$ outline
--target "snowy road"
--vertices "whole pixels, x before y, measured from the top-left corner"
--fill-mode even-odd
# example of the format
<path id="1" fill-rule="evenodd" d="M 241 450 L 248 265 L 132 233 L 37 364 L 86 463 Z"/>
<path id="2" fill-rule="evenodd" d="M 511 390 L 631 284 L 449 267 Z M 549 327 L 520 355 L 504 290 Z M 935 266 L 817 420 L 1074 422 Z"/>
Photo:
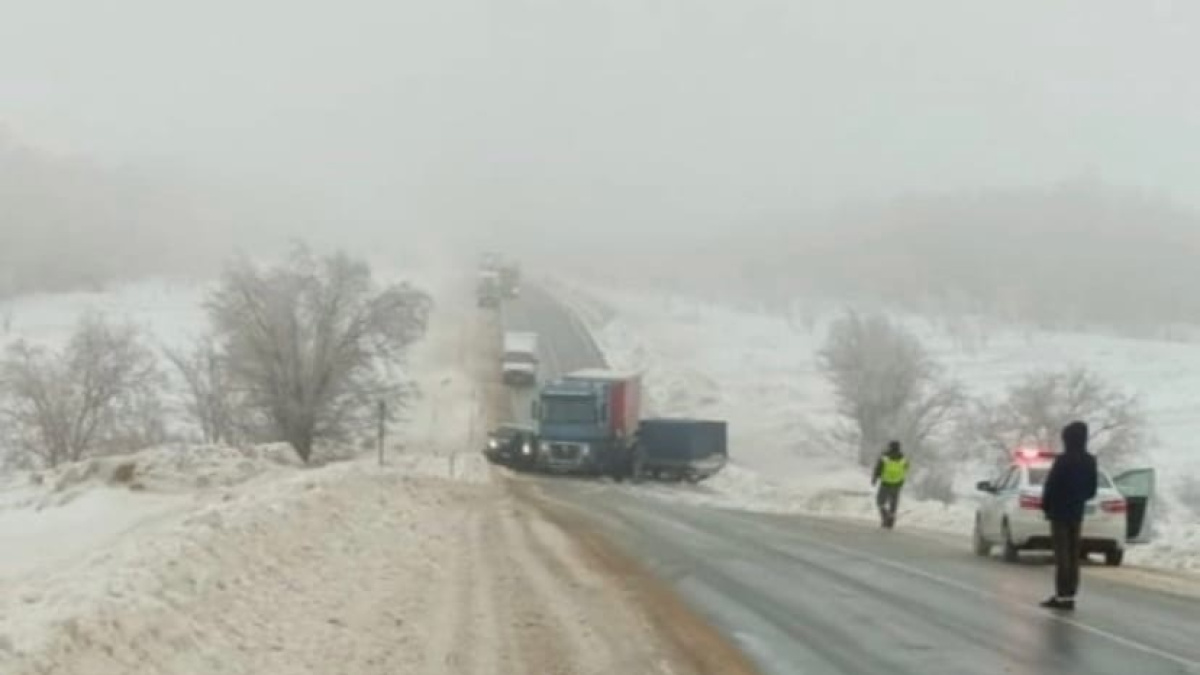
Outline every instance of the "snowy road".
<path id="1" fill-rule="evenodd" d="M 1196 630 L 1200 599 L 1150 589 L 1141 571 L 1086 569 L 1080 611 L 1068 618 L 1043 613 L 1035 604 L 1050 590 L 1051 570 L 1045 563 L 1009 565 L 973 557 L 966 542 L 900 530 L 888 533 L 853 523 L 719 510 L 665 501 L 633 488 L 597 483 L 533 478 L 543 497 L 562 510 L 588 520 L 671 583 L 681 595 L 742 648 L 766 674 L 820 674 L 1109 673 L 1200 673 L 1200 646 Z M 599 363 L 599 354 L 580 324 L 544 293 L 533 289 L 507 313 L 508 324 L 538 331 L 549 350 L 547 367 L 558 372 Z M 518 402 L 515 412 L 529 409 Z"/>

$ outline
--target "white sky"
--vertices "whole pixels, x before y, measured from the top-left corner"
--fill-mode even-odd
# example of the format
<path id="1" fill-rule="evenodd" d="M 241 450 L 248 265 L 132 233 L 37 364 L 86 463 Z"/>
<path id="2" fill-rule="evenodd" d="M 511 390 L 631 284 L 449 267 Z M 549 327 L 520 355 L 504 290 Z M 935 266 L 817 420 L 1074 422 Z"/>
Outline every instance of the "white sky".
<path id="1" fill-rule="evenodd" d="M 1139 0 L 461 0 L 206 0 L 0 0 L 0 114 L 18 133 L 114 161 L 167 160 L 227 178 L 269 181 L 303 187 L 364 218 L 393 218 L 438 226 L 460 223 L 544 227 L 654 227 L 669 231 L 757 212 L 783 212 L 918 189 L 1033 184 L 1087 175 L 1165 191 L 1200 206 L 1200 76 L 1200 3 Z"/>

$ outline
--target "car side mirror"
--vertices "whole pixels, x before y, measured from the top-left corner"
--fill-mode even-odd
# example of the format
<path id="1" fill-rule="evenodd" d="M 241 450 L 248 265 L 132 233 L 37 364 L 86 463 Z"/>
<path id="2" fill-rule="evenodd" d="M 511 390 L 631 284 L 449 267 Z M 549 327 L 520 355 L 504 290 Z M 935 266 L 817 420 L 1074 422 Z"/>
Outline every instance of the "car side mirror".
<path id="1" fill-rule="evenodd" d="M 976 484 L 976 490 L 987 493 L 994 493 L 995 489 L 990 481 L 981 481 Z"/>

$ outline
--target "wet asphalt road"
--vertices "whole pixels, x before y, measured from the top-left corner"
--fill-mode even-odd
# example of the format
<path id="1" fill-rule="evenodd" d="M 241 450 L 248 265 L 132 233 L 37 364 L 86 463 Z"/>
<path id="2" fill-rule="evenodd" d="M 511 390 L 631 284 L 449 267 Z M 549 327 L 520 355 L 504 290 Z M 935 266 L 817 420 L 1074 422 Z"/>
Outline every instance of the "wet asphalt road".
<path id="1" fill-rule="evenodd" d="M 662 500 L 660 491 L 581 480 L 535 478 L 545 495 L 561 507 L 582 513 L 613 540 L 661 576 L 770 675 L 927 675 L 1081 673 L 1098 675 L 1200 673 L 1200 599 L 1165 593 L 1121 581 L 1122 570 L 1085 569 L 1079 609 L 1072 615 L 1054 615 L 1035 606 L 1051 589 L 1052 568 L 1042 562 L 1014 565 L 972 556 L 966 534 L 961 540 L 899 529 L 890 532 L 841 521 L 729 511 Z M 534 287 L 504 311 L 506 326 L 538 331 L 546 354 L 542 368 L 548 376 L 604 362 L 581 324 L 549 295 Z M 529 409 L 525 398 L 513 405 L 517 416 Z"/>

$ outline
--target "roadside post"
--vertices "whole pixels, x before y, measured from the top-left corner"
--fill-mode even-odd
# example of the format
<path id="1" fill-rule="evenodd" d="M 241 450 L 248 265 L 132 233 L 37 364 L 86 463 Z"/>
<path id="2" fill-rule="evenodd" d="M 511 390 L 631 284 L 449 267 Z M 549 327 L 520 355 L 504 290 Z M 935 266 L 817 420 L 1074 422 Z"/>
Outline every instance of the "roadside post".
<path id="1" fill-rule="evenodd" d="M 380 399 L 377 406 L 378 422 L 378 435 L 377 439 L 378 451 L 378 462 L 380 467 L 384 466 L 384 457 L 386 437 L 386 428 L 387 406 L 386 401 Z"/>

